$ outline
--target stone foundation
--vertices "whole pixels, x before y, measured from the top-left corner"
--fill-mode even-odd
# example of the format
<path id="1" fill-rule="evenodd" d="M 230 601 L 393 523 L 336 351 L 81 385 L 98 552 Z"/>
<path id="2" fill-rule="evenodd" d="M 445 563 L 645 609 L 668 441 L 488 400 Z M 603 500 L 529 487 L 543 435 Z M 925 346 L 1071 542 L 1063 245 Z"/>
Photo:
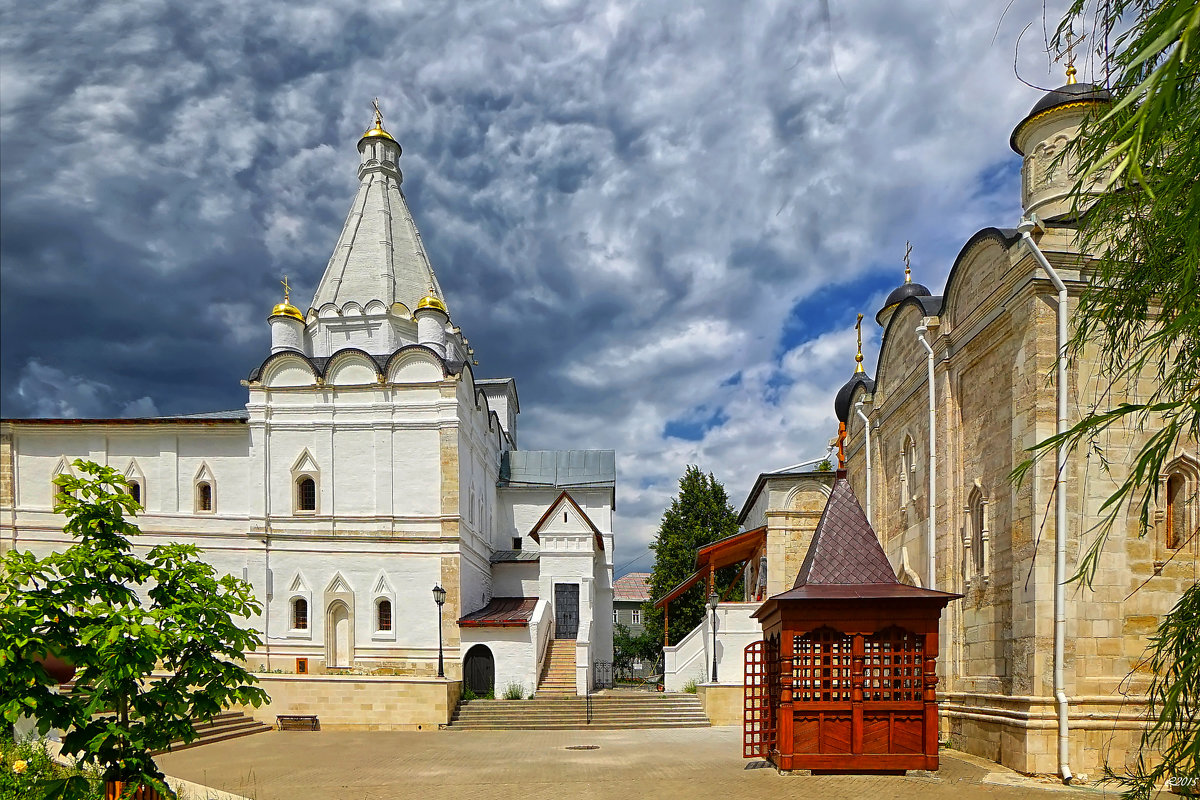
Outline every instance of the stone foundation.
<path id="1" fill-rule="evenodd" d="M 461 697 L 462 682 L 433 678 L 370 676 L 301 675 L 259 674 L 259 685 L 270 697 L 270 702 L 258 708 L 234 707 L 264 723 L 274 725 L 276 715 L 317 715 L 322 729 L 385 730 L 437 730 L 439 725 L 448 723 Z"/>
<path id="2" fill-rule="evenodd" d="M 951 692 L 939 694 L 941 739 L 955 749 L 983 757 L 1023 773 L 1051 775 L 1057 773 L 1057 716 L 1053 698 Z M 1138 755 L 1141 732 L 1144 726 L 1144 697 L 1085 696 L 1071 698 L 1069 718 L 1070 766 L 1073 773 L 1099 777 L 1105 764 L 1119 772 Z"/>

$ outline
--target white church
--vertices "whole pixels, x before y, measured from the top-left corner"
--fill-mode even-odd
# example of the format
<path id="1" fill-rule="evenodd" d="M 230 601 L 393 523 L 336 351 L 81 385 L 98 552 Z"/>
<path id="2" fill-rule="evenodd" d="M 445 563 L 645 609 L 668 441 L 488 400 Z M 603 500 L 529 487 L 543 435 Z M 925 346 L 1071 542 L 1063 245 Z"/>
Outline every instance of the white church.
<path id="1" fill-rule="evenodd" d="M 7 419 L 0 422 L 0 548 L 43 552 L 67 545 L 62 517 L 52 511 L 55 477 L 83 457 L 123 471 L 144 510 L 137 520 L 145 547 L 168 540 L 195 543 L 218 570 L 248 579 L 264 611 L 246 622 L 263 633 L 264 646 L 247 663 L 266 674 L 276 713 L 316 712 L 351 690 L 373 698 L 375 677 L 391 686 L 369 720 L 382 728 L 431 717 L 411 707 L 434 695 L 439 708 L 458 699 L 443 686 L 462 678 L 476 694 L 520 684 L 527 696 L 537 688 L 550 652 L 574 662 L 576 693 L 586 692 L 595 662 L 612 660 L 614 452 L 601 450 L 525 451 L 517 449 L 518 396 L 513 378 L 476 378 L 472 348 L 453 319 L 402 192 L 401 149 L 376 111 L 374 125 L 358 140 L 360 185 L 308 312 L 284 300 L 270 313 L 270 351 L 249 376 L 247 406 L 236 411 L 142 419 Z M 444 606 L 434 602 L 437 586 L 445 591 Z"/>

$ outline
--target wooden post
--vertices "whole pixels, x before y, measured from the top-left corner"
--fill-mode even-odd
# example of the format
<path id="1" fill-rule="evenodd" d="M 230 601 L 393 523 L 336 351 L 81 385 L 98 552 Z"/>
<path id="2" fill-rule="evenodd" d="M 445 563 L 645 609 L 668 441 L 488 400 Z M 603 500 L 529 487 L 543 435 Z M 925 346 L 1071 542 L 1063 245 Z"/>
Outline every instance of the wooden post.
<path id="1" fill-rule="evenodd" d="M 864 696 L 863 692 L 865 649 L 864 636 L 860 634 L 854 634 L 852 640 L 851 702 L 851 753 L 857 755 L 863 753 Z"/>
<path id="2" fill-rule="evenodd" d="M 938 680 L 936 672 L 936 662 L 939 646 L 939 636 L 936 617 L 934 618 L 932 630 L 925 634 L 923 673 L 924 695 L 924 749 L 927 761 L 927 769 L 935 772 L 938 768 L 939 727 L 936 688 Z"/>
<path id="3" fill-rule="evenodd" d="M 669 600 L 664 602 L 663 606 L 664 618 L 664 649 L 669 646 L 669 617 L 668 613 L 669 605 Z M 664 663 L 665 661 L 665 653 L 664 655 Z"/>
<path id="4" fill-rule="evenodd" d="M 794 675 L 794 632 L 785 622 L 780 632 L 781 639 L 779 648 L 780 664 L 779 689 L 780 693 L 777 742 L 778 756 L 777 769 L 790 771 L 793 767 L 793 757 L 795 749 L 795 741 L 792 694 Z"/>

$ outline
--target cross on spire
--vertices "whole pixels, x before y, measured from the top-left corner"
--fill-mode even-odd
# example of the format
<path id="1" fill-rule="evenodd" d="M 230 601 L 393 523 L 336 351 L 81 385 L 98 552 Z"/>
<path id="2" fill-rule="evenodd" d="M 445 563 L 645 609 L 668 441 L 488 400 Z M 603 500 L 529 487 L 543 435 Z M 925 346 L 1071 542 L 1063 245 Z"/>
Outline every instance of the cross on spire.
<path id="1" fill-rule="evenodd" d="M 290 303 L 290 287 L 286 274 L 280 282 L 284 286 L 285 294 L 284 303 Z"/>
<path id="2" fill-rule="evenodd" d="M 856 325 L 858 345 L 857 344 L 856 365 L 855 373 L 863 373 L 864 371 L 862 364 L 863 360 L 862 345 L 862 335 L 861 326 L 864 315 L 860 313 L 857 316 L 857 321 Z"/>
<path id="3" fill-rule="evenodd" d="M 1074 32 L 1072 25 L 1068 30 L 1064 37 L 1066 44 L 1066 48 L 1055 57 L 1055 61 L 1062 61 L 1065 57 L 1066 61 L 1066 76 L 1068 85 L 1077 83 L 1077 71 L 1075 65 L 1075 47 L 1082 43 L 1087 37 L 1086 33 L 1077 37 Z"/>
<path id="4" fill-rule="evenodd" d="M 374 113 L 374 123 L 376 128 L 382 128 L 383 120 L 378 97 L 372 99 L 372 105 Z"/>
<path id="5" fill-rule="evenodd" d="M 905 266 L 905 283 L 911 283 L 911 277 L 910 258 L 912 250 L 912 246 L 910 241 L 906 241 L 906 250 L 903 259 Z"/>

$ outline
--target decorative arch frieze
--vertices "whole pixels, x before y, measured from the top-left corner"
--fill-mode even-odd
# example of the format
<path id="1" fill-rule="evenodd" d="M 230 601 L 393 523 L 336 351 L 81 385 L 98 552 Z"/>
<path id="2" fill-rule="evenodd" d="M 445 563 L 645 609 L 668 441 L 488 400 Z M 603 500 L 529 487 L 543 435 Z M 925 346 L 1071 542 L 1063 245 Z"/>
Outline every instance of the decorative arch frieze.
<path id="1" fill-rule="evenodd" d="M 410 344 L 396 351 L 387 361 L 386 374 L 388 383 L 438 383 L 448 376 L 444 361 L 432 348 L 419 344 Z"/>
<path id="2" fill-rule="evenodd" d="M 358 348 L 343 348 L 332 355 L 325 364 L 322 376 L 327 385 L 342 386 L 360 386 L 377 384 L 383 380 L 383 375 L 374 359 L 366 352 Z"/>

